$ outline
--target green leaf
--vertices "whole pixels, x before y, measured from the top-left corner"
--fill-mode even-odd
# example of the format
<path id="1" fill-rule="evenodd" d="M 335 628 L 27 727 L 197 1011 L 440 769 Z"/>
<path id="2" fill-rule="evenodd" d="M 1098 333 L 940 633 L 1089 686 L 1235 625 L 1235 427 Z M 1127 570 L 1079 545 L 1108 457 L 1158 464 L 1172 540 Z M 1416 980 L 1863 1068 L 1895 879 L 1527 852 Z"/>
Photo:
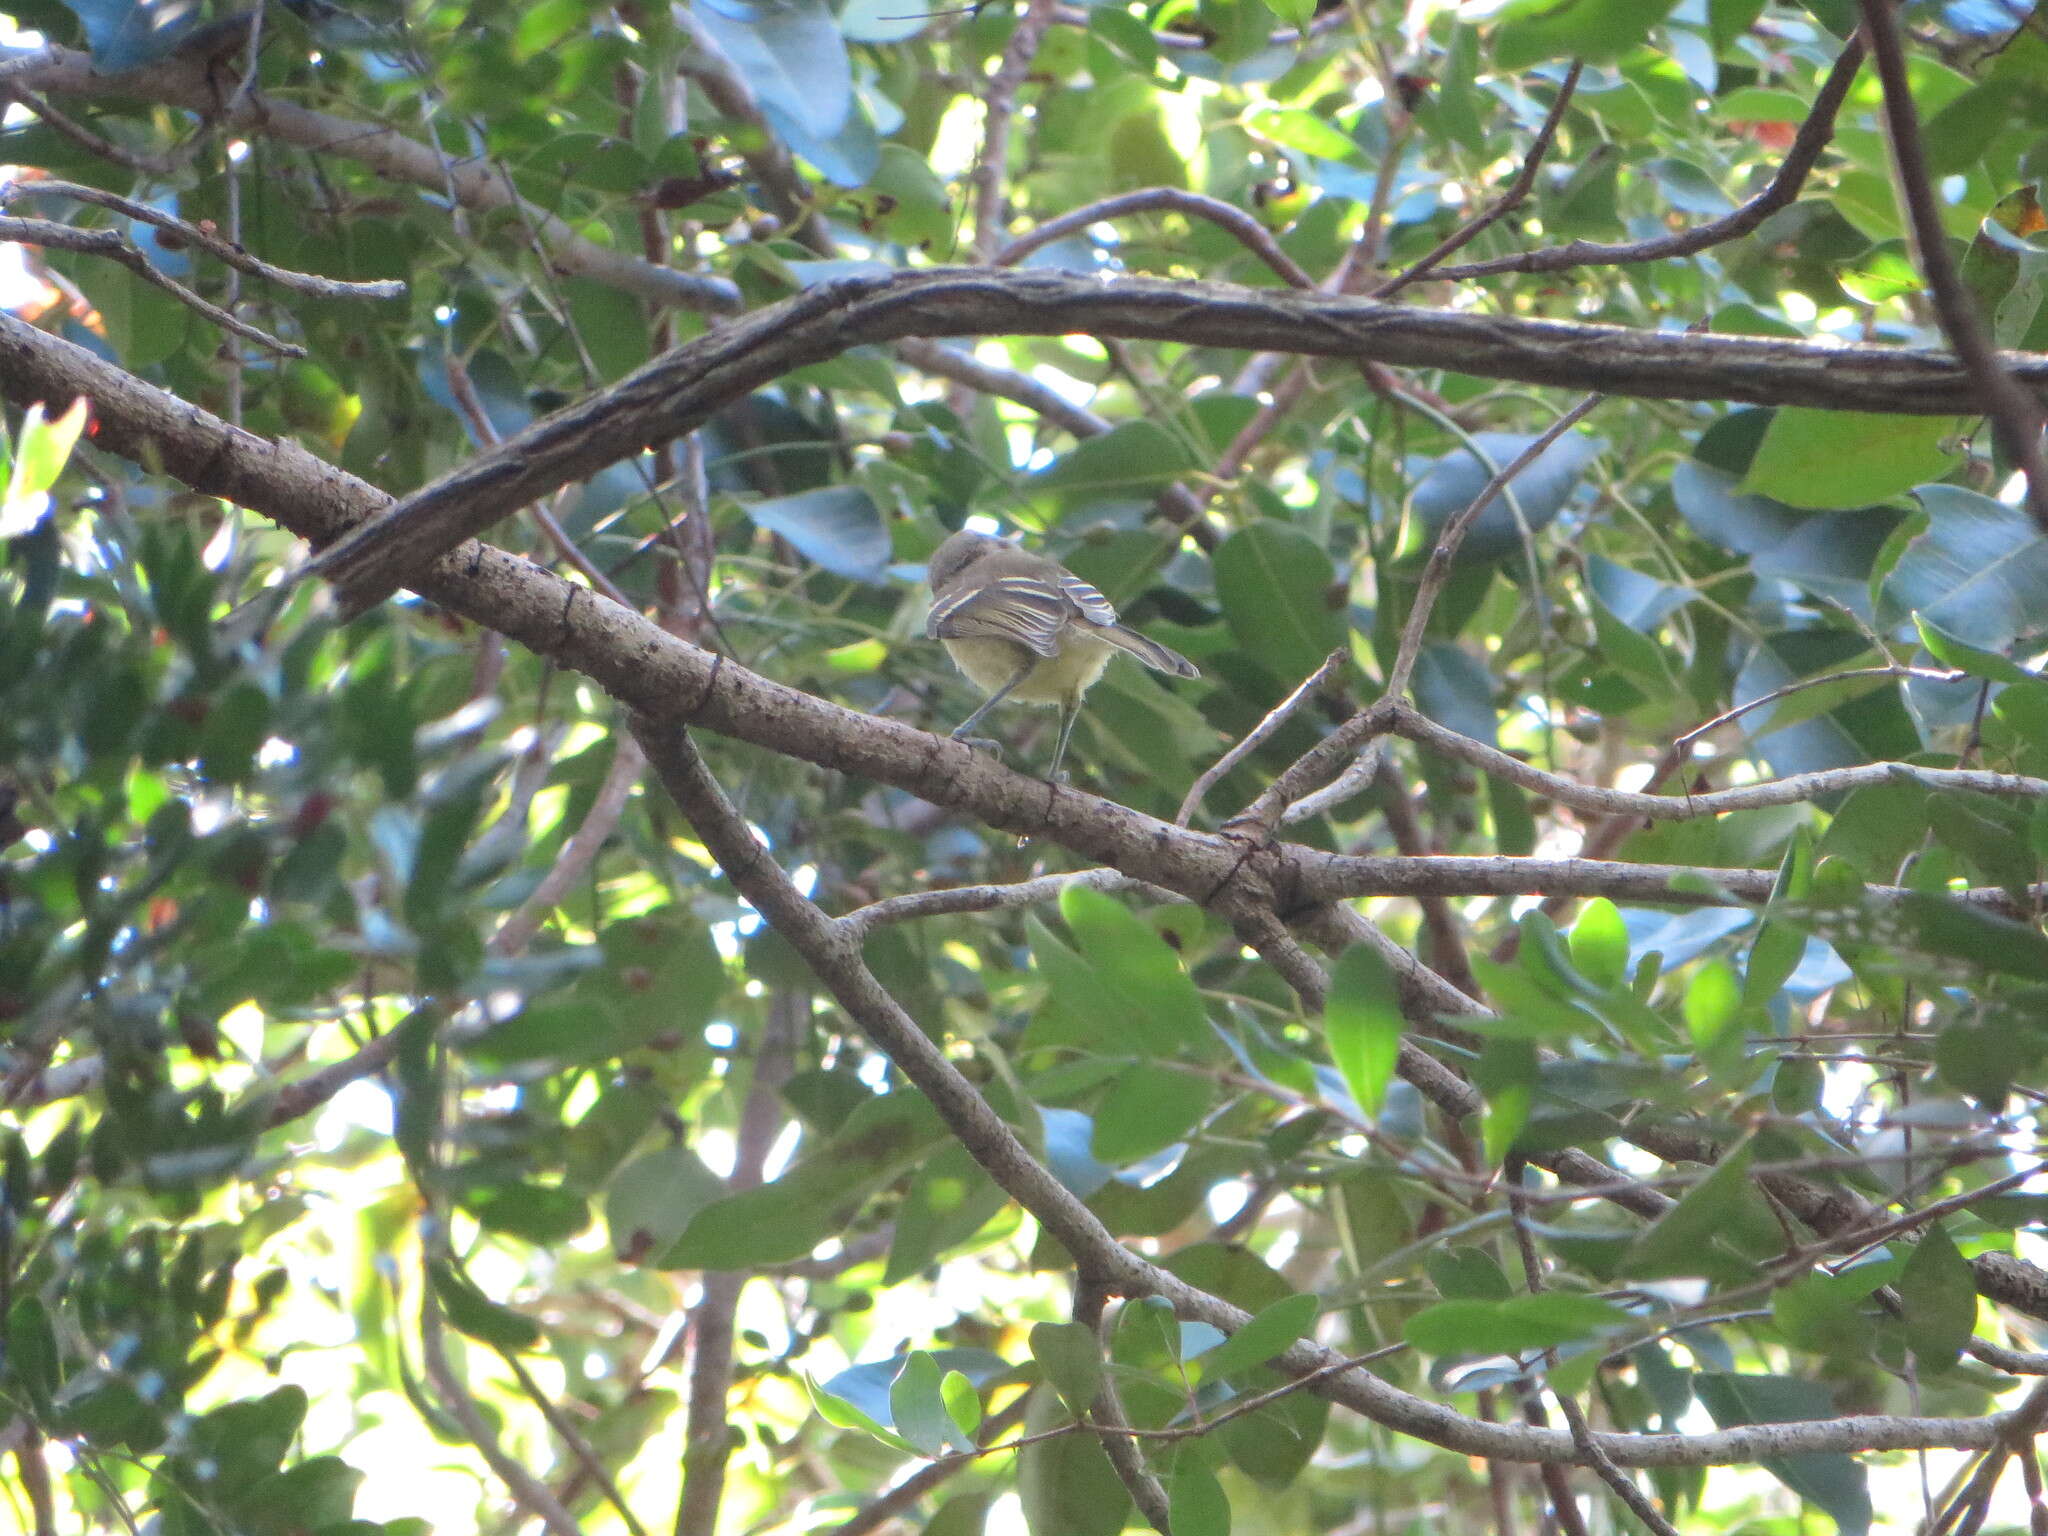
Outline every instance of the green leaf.
<path id="1" fill-rule="evenodd" d="M 1029 1337 L 1031 1351 L 1044 1376 L 1077 1419 L 1086 1414 L 1101 1389 L 1103 1365 L 1100 1345 L 1092 1329 L 1076 1323 L 1039 1323 L 1032 1326 Z"/>
<path id="2" fill-rule="evenodd" d="M 2014 1053 L 2006 1030 L 1999 1026 L 1979 1024 L 1966 1019 L 1948 1023 L 1938 1033 L 1931 1057 L 1943 1082 L 1992 1110 L 2001 1109 L 2021 1063 Z"/>
<path id="3" fill-rule="evenodd" d="M 1978 1309 L 1977 1290 L 1973 1271 L 1939 1222 L 1925 1228 L 1897 1280 L 1906 1337 L 1923 1369 L 1942 1369 L 1954 1363 L 1975 1329 Z"/>
<path id="4" fill-rule="evenodd" d="M 1503 1301 L 1513 1294 L 1512 1285 L 1496 1260 L 1483 1249 L 1468 1244 L 1432 1249 L 1425 1261 L 1425 1268 L 1438 1293 L 1447 1300 Z"/>
<path id="5" fill-rule="evenodd" d="M 1398 987 L 1384 960 L 1368 946 L 1359 942 L 1343 952 L 1334 970 L 1323 1017 L 1331 1055 L 1355 1101 L 1366 1115 L 1378 1117 L 1397 1062 L 1404 1023 L 1399 1006 Z"/>
<path id="6" fill-rule="evenodd" d="M 541 1340 L 541 1326 L 520 1312 L 492 1300 L 444 1260 L 428 1264 L 428 1279 L 450 1322 L 459 1331 L 502 1350 L 515 1352 L 532 1348 Z"/>
<path id="7" fill-rule="evenodd" d="M 1438 1356 L 1501 1354 L 1515 1355 L 1588 1339 L 1605 1330 L 1625 1326 L 1633 1321 L 1631 1314 L 1613 1304 L 1590 1296 L 1558 1290 L 1495 1301 L 1464 1300 L 1440 1302 L 1414 1315 L 1403 1328 L 1403 1339 L 1423 1352 Z"/>
<path id="8" fill-rule="evenodd" d="M 86 37 L 97 73 L 114 74 L 157 62 L 176 50 L 201 23 L 202 13 L 196 8 L 151 3 L 147 0 L 64 0 L 65 7 L 78 17 Z"/>
<path id="9" fill-rule="evenodd" d="M 883 583 L 892 554 L 891 542 L 877 506 L 866 491 L 854 486 L 827 486 L 796 494 L 744 503 L 744 510 L 755 524 L 786 539 L 802 556 L 832 574 L 871 584 Z"/>
<path id="10" fill-rule="evenodd" d="M 1945 633 L 1989 652 L 2005 652 L 2020 635 L 2036 632 L 2039 624 L 2039 594 L 2048 588 L 2048 543 L 2022 511 L 1961 487 L 1927 484 L 1914 492 L 1927 513 L 1926 527 L 1911 539 L 1879 586 L 1880 598 L 1901 615 L 1914 611 Z"/>
<path id="11" fill-rule="evenodd" d="M 1190 181 L 1187 165 L 1168 134 L 1160 112 L 1148 107 L 1123 114 L 1110 126 L 1105 147 L 1109 186 L 1117 190 L 1133 190 L 1152 186 L 1187 187 Z M 1263 26 L 1265 13 L 1247 0 L 1197 0 L 1203 11 L 1213 6 L 1227 6 L 1240 17 L 1255 18 Z"/>
<path id="12" fill-rule="evenodd" d="M 89 403 L 82 395 L 56 420 L 47 420 L 41 401 L 27 409 L 0 507 L 0 540 L 27 533 L 40 522 L 49 505 L 48 491 L 55 485 L 88 419 Z M 4 450 L 4 432 L 0 432 L 0 450 Z M 4 452 L 0 452 L 0 463 L 4 463 Z"/>
<path id="13" fill-rule="evenodd" d="M 1639 46 L 1672 9 L 1677 0 L 1509 0 L 1492 18 L 1494 63 L 1502 71 L 1518 71 L 1551 58 L 1579 58 L 1590 64 L 1609 63 Z"/>
<path id="14" fill-rule="evenodd" d="M 1117 1536 L 1125 1526 L 1131 1499 L 1093 1434 L 1069 1432 L 1030 1444 L 1018 1453 L 1017 1489 L 1027 1526 L 1033 1536 Z M 1057 1401 L 1051 1392 L 1034 1392 L 1026 1409 L 1026 1435 L 1050 1430 L 1062 1422 Z"/>
<path id="15" fill-rule="evenodd" d="M 806 1377 L 805 1382 L 819 1416 L 835 1427 L 861 1431 L 894 1448 L 912 1454 L 923 1454 L 907 1440 L 846 1399 L 831 1392 L 811 1378 Z"/>
<path id="16" fill-rule="evenodd" d="M 919 1168 L 898 1209 L 882 1285 L 895 1285 L 924 1269 L 946 1251 L 971 1239 L 1002 1207 L 1007 1197 L 962 1145 L 943 1146 Z"/>
<path id="17" fill-rule="evenodd" d="M 1215 1086 L 1205 1075 L 1154 1062 L 1140 1061 L 1119 1074 L 1097 1115 L 1091 1145 L 1093 1156 L 1112 1167 L 1137 1162 L 1185 1139 L 1201 1122 L 1214 1102 Z"/>
<path id="18" fill-rule="evenodd" d="M 1230 1536 L 1231 1512 L 1227 1496 L 1199 1446 L 1191 1442 L 1176 1448 L 1167 1480 L 1170 1528 L 1175 1536 Z"/>
<path id="19" fill-rule="evenodd" d="M 957 1495 L 945 1501 L 923 1526 L 920 1536 L 984 1536 L 988 1517 L 996 1496 L 993 1492 L 983 1491 Z"/>
<path id="20" fill-rule="evenodd" d="M 1687 989 L 1683 1006 L 1686 1025 L 1695 1046 L 1703 1056 L 1713 1054 L 1741 1017 L 1742 989 L 1732 969 L 1725 961 L 1713 960 L 1701 966 Z"/>
<path id="21" fill-rule="evenodd" d="M 940 1394 L 953 1429 L 952 1441 L 961 1451 L 971 1451 L 975 1445 L 974 1437 L 982 1422 L 983 1414 L 979 1391 L 969 1377 L 957 1370 L 948 1370 L 941 1379 Z"/>
<path id="22" fill-rule="evenodd" d="M 2048 938 L 2032 927 L 1947 896 L 1924 892 L 1909 892 L 1896 903 L 1893 933 L 1899 942 L 1931 955 L 1958 960 L 1991 972 L 2048 981 Z"/>
<path id="23" fill-rule="evenodd" d="M 355 1493 L 365 1474 L 334 1455 L 306 1459 L 238 1493 L 235 1501 L 240 1515 L 238 1526 L 253 1536 L 288 1536 L 291 1532 L 342 1529 L 352 1513 Z"/>
<path id="24" fill-rule="evenodd" d="M 1952 418 L 1891 416 L 1783 406 L 1775 412 L 1748 471 L 1737 488 L 1740 493 L 1761 495 L 1800 509 L 1858 508 L 1882 502 L 1924 483 L 1940 480 L 1955 463 L 1957 453 L 1943 445 L 1955 438 L 1959 424 Z"/>
<path id="25" fill-rule="evenodd" d="M 1751 1267 L 1745 1255 L 1750 1249 L 1777 1242 L 1778 1228 L 1747 1173 L 1753 1149 L 1747 1141 L 1728 1153 L 1714 1169 L 1635 1239 L 1623 1260 L 1622 1273 L 1636 1276 L 1712 1275 L 1738 1261 L 1745 1270 Z"/>
<path id="26" fill-rule="evenodd" d="M 894 1180 L 928 1154 L 945 1133 L 924 1097 L 907 1091 L 877 1097 L 855 1111 L 837 1134 L 772 1183 L 713 1201 L 695 1213 L 679 1239 L 653 1261 L 662 1268 L 744 1269 L 794 1261 L 842 1229 L 846 1219 L 873 1191 Z"/>
<path id="27" fill-rule="evenodd" d="M 891 1416 L 895 1430 L 927 1457 L 943 1455 L 957 1434 L 941 1392 L 942 1372 L 929 1353 L 916 1350 L 907 1356 L 890 1389 Z"/>
<path id="28" fill-rule="evenodd" d="M 470 1186 L 464 1190 L 459 1203 L 487 1230 L 508 1234 L 535 1245 L 550 1247 L 564 1244 L 588 1227 L 591 1214 L 582 1196 L 564 1188 L 520 1182 Z"/>
<path id="29" fill-rule="evenodd" d="M 1945 666 L 1961 670 L 1971 675 L 2002 683 L 2027 685 L 2040 683 L 2041 679 L 2004 656 L 1975 646 L 1949 633 L 1917 611 L 1912 617 L 1922 643 L 1932 656 Z"/>
<path id="30" fill-rule="evenodd" d="M 1901 1265 L 1897 1260 L 1859 1264 L 1837 1275 L 1818 1268 L 1771 1293 L 1772 1320 L 1796 1347 L 1844 1359 L 1856 1359 L 1869 1355 L 1878 1336 L 1875 1323 L 1864 1303 L 1870 1294 L 1896 1277 Z"/>
<path id="31" fill-rule="evenodd" d="M 1330 1402 L 1306 1391 L 1289 1392 L 1260 1410 L 1229 1420 L 1222 1428 L 1220 1437 L 1234 1465 L 1262 1486 L 1276 1492 L 1293 1487 L 1315 1453 L 1328 1422 Z M 1279 1385 L 1277 1373 L 1265 1372 L 1272 1380 L 1253 1379 L 1255 1388 Z"/>
<path id="32" fill-rule="evenodd" d="M 850 59 L 838 23 L 824 0 L 720 0 L 693 8 L 693 16 L 714 39 L 752 90 L 764 115 L 781 139 L 839 186 L 854 187 L 867 182 L 880 160 L 880 144 L 854 96 Z"/>
<path id="33" fill-rule="evenodd" d="M 1532 1041 L 1494 1038 L 1488 1041 L 1473 1071 L 1474 1081 L 1484 1095 L 1486 1103 L 1482 1124 L 1483 1149 L 1488 1166 L 1498 1166 L 1512 1148 L 1529 1119 L 1537 1076 L 1537 1055 Z"/>
<path id="34" fill-rule="evenodd" d="M 1287 688 L 1313 672 L 1344 640 L 1345 630 L 1335 569 L 1322 547 L 1299 530 L 1268 519 L 1251 523 L 1225 539 L 1212 557 L 1217 591 L 1229 629 L 1241 648 Z"/>
<path id="35" fill-rule="evenodd" d="M 1200 994 L 1174 951 L 1158 934 L 1114 898 L 1079 885 L 1069 885 L 1061 894 L 1060 909 L 1103 989 L 1096 1006 L 1099 1044 L 1125 1034 L 1131 1046 L 1153 1056 L 1190 1051 L 1198 1055 L 1210 1055 L 1214 1042 Z"/>
<path id="36" fill-rule="evenodd" d="M 1713 42 L 1717 50 L 1727 47 L 1746 34 L 1764 10 L 1767 0 L 1709 0 L 1709 24 Z M 1791 118 L 1781 120 L 1798 121 L 1806 115 L 1806 109 L 1802 104 Z"/>
<path id="37" fill-rule="evenodd" d="M 1627 931 L 1618 909 L 1611 900 L 1600 896 L 1585 904 L 1570 932 L 1570 953 L 1573 964 L 1588 980 L 1601 987 L 1612 988 L 1622 985 L 1628 978 L 1629 942 Z"/>
<path id="38" fill-rule="evenodd" d="M 1203 1380 L 1212 1380 L 1265 1362 L 1311 1332 L 1322 1307 L 1318 1296 L 1303 1293 L 1273 1302 L 1215 1348 L 1197 1357 Z"/>
<path id="39" fill-rule="evenodd" d="M 1292 109 L 1274 109 L 1258 113 L 1251 120 L 1252 131 L 1273 142 L 1323 160 L 1341 162 L 1358 158 L 1358 145 L 1329 119 L 1316 113 Z"/>
<path id="40" fill-rule="evenodd" d="M 1519 469 L 1473 520 L 1455 557 L 1459 566 L 1492 563 L 1522 554 L 1522 523 L 1535 535 L 1551 524 L 1583 481 L 1587 470 L 1607 447 L 1603 438 L 1570 432 L 1544 448 L 1532 462 Z M 1538 433 L 1483 432 L 1472 434 L 1471 446 L 1460 446 L 1441 458 L 1418 480 L 1410 494 L 1410 508 L 1433 539 L 1451 519 L 1465 512 L 1496 476 L 1538 441 Z"/>
<path id="41" fill-rule="evenodd" d="M 1764 1007 L 1795 971 L 1803 958 L 1807 943 L 1805 931 L 1781 916 L 1774 915 L 1787 901 L 1803 899 L 1810 891 L 1815 842 L 1809 829 L 1802 827 L 1789 843 L 1780 864 L 1762 922 L 1751 945 L 1744 969 L 1741 1003 L 1746 1007 Z"/>
<path id="42" fill-rule="evenodd" d="M 1190 443 L 1152 420 L 1128 422 L 1082 441 L 1027 482 L 1029 493 L 1052 493 L 1072 504 L 1156 490 L 1199 467 Z"/>
<path id="43" fill-rule="evenodd" d="M 2022 186 L 1998 201 L 1985 216 L 1962 262 L 1960 275 L 1983 316 L 1989 319 L 1994 338 L 2000 346 L 2035 351 L 2048 342 L 2048 250 L 2029 237 L 2048 227 L 2034 185 Z"/>
<path id="44" fill-rule="evenodd" d="M 1836 1417 L 1840 1410 L 1825 1387 L 1814 1382 L 1773 1375 L 1741 1375 L 1702 1371 L 1693 1376 L 1695 1393 L 1720 1428 Z M 1847 1453 L 1798 1456 L 1765 1461 L 1762 1465 L 1796 1494 L 1821 1508 L 1836 1521 L 1841 1536 L 1866 1536 L 1873 1516 L 1865 1469 Z"/>
<path id="45" fill-rule="evenodd" d="M 1314 15 L 1314 0 L 1263 0 L 1267 7 L 1284 24 L 1297 27 L 1305 27 Z"/>
<path id="46" fill-rule="evenodd" d="M 25 1387 L 32 1401 L 46 1409 L 59 1384 L 60 1355 L 53 1323 L 45 1303 L 31 1295 L 18 1298 L 9 1310 L 6 1320 L 6 1348 L 5 1361 L 8 1372 Z"/>
<path id="47" fill-rule="evenodd" d="M 1132 1299 L 1118 1315 L 1112 1340 L 1112 1356 L 1119 1366 L 1147 1371 L 1161 1370 L 1178 1366 L 1182 1359 L 1186 1331 L 1177 1318 L 1171 1303 L 1161 1296 L 1146 1296 Z"/>

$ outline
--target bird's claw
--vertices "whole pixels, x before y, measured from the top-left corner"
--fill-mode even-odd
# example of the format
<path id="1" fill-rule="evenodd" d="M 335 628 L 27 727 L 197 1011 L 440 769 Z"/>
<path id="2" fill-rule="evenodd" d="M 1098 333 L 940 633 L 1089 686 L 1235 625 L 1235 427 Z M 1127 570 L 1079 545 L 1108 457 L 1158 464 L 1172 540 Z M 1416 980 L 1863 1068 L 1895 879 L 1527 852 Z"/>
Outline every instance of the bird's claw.
<path id="1" fill-rule="evenodd" d="M 973 749 L 986 752 L 1000 759 L 1003 754 L 1002 743 L 995 739 L 981 736 L 963 735 L 956 731 L 951 735 L 951 739 L 962 743 Z"/>

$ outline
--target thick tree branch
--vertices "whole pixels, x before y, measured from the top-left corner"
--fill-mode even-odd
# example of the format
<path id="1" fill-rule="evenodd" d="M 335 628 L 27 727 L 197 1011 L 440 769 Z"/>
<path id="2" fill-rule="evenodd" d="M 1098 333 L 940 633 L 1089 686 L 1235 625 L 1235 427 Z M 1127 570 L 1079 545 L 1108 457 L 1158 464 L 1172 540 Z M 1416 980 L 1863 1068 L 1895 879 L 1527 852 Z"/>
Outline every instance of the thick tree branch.
<path id="1" fill-rule="evenodd" d="M 1340 357 L 1653 398 L 1732 400 L 1908 414 L 1957 414 L 1974 409 L 1974 381 L 1947 353 L 1737 335 L 1647 332 L 1587 323 L 1433 311 L 1348 297 L 1134 277 L 1107 280 L 1042 271 L 937 269 L 854 276 L 826 282 L 694 339 L 406 497 L 389 521 L 321 557 L 316 569 L 359 605 L 381 599 L 436 556 L 555 488 L 692 430 L 730 403 L 798 367 L 823 361 L 858 345 L 917 336 L 1073 333 Z M 2013 355 L 2009 366 L 2032 388 L 2048 388 L 2048 357 Z"/>

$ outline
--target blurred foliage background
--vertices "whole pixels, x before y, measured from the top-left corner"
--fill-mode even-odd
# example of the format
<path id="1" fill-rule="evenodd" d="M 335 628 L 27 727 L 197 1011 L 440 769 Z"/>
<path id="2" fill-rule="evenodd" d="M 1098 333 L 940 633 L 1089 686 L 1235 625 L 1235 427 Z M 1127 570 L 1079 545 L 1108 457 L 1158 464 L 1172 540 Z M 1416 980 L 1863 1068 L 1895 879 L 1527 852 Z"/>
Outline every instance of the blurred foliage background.
<path id="1" fill-rule="evenodd" d="M 971 1440 L 1068 1424 L 1106 1372 L 1140 1428 L 1205 1430 L 1145 1442 L 1179 1534 L 1634 1528 L 1598 1479 L 1468 1459 L 1290 1392 L 1266 1361 L 1310 1332 L 1400 1387 L 1507 1424 L 1549 1420 L 1564 1396 L 1605 1429 L 1677 1431 L 1876 1412 L 1978 1418 L 2023 1400 L 2041 1317 L 1979 1301 L 1984 1255 L 2040 1263 L 2039 1107 L 2048 1088 L 2048 947 L 2035 920 L 2048 837 L 2048 550 L 1980 421 L 1615 399 L 1517 475 L 1462 548 L 1411 681 L 1432 720 L 1585 785 L 1695 791 L 1880 761 L 2033 775 L 2034 791 L 1992 796 L 1916 777 L 1686 823 L 1595 816 L 1424 750 L 1286 835 L 1342 852 L 1575 856 L 1779 873 L 1771 903 L 1619 906 L 1572 886 L 1359 908 L 1500 1009 L 1499 1024 L 1428 1045 L 1487 1095 L 1484 1116 L 1452 1121 L 1368 1064 L 1390 1029 L 1385 975 L 1340 964 L 1331 1032 L 1213 916 L 1076 887 L 1042 906 L 877 926 L 865 954 L 897 998 L 1116 1235 L 1261 1320 L 1245 1343 L 1132 1302 L 1096 1335 L 1071 1319 L 1074 1273 L 720 874 L 583 679 L 409 597 L 345 626 L 309 584 L 256 640 L 221 620 L 301 558 L 289 534 L 93 448 L 62 400 L 13 416 L 0 564 L 0 1440 L 11 1460 L 0 1520 L 28 1532 L 867 1531 L 1105 1536 L 1140 1518 L 1091 1435 L 950 1460 Z M 662 270 L 759 306 L 857 264 L 997 263 L 1012 239 L 1115 194 L 1163 188 L 1228 204 L 1318 284 L 1367 292 L 1502 196 L 1567 90 L 1526 199 L 1451 259 L 1481 263 L 1579 240 L 1624 246 L 1720 219 L 1767 186 L 1857 21 L 1851 0 L 1022 3 L 927 14 L 918 0 L 274 5 L 255 13 L 137 0 L 5 0 L 7 211 L 126 235 L 144 262 L 305 354 L 225 332 L 130 266 L 45 242 L 8 247 L 11 311 L 209 410 L 401 493 L 719 320 L 659 296 Z M 858 348 L 764 387 L 697 434 L 576 485 L 498 536 L 794 688 L 945 731 L 973 702 L 923 628 L 922 560 L 963 522 L 1027 536 L 1204 669 L 1180 685 L 1120 662 L 1090 698 L 1073 757 L 1077 786 L 1169 820 L 1198 774 L 1336 649 L 1340 680 L 1205 796 L 1210 828 L 1378 689 L 1434 532 L 1577 398 L 1567 390 L 1073 336 Z M 1798 194 L 1752 231 L 1674 259 L 1419 280 L 1401 303 L 1632 326 L 1937 346 L 1866 70 Z M 2048 22 L 2013 0 L 1950 0 L 1899 12 L 1943 220 L 2000 344 L 2048 351 L 2038 180 L 2048 153 Z M 830 912 L 920 889 L 1076 868 L 887 788 L 706 735 L 703 750 L 765 841 Z M 2030 1446 L 1994 1495 L 1963 1450 L 1651 1470 L 1642 1486 L 1685 1531 L 1895 1530 L 2044 1518 Z M 1169 196 L 1024 251 L 1022 264 L 1279 285 L 1258 244 Z M 1654 1224 L 1522 1170 L 1521 1157 L 1581 1146 L 1680 1202 Z M 1900 1223 L 1888 1236 L 1832 1249 L 1763 1189 L 1759 1170 L 1789 1171 Z M 222 266 L 179 223 L 291 270 L 406 286 L 397 301 L 302 294 Z M 1043 761 L 1050 715 L 994 716 L 1019 765 Z M 145 203 L 173 228 L 46 189 L 51 178 Z M 1507 1187 L 1524 1188 L 1545 1290 L 1525 1272 Z M 1713 1168 L 1647 1151 L 1656 1130 L 1718 1149 Z M 44 43 L 89 52 L 96 75 L 33 58 Z"/>

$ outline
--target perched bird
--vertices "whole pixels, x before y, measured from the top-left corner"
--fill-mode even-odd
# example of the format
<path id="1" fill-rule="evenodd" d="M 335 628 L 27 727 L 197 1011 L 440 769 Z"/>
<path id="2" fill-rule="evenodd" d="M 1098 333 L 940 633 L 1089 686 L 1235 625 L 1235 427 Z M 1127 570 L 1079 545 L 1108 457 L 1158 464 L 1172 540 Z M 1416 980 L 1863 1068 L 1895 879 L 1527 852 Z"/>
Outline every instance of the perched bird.
<path id="1" fill-rule="evenodd" d="M 1101 675 L 1114 651 L 1123 650 L 1155 670 L 1190 679 L 1199 675 L 1198 669 L 1182 655 L 1123 625 L 1104 594 L 1056 562 L 989 535 L 964 530 L 949 537 L 931 556 L 927 573 L 934 599 L 926 624 L 927 636 L 941 641 L 963 674 L 989 696 L 951 735 L 995 750 L 997 744 L 968 734 L 991 709 L 1004 700 L 1058 706 L 1063 714 L 1049 776 L 1056 783 L 1083 695 Z"/>

